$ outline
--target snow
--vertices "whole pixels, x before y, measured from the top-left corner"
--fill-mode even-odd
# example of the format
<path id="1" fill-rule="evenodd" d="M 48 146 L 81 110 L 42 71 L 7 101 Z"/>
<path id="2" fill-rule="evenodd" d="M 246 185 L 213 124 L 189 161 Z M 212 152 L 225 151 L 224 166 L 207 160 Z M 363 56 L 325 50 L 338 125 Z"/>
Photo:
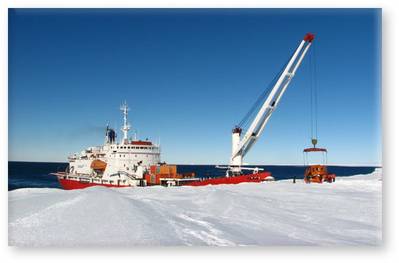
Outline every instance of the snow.
<path id="1" fill-rule="evenodd" d="M 299 179 L 295 185 L 290 180 L 262 183 L 245 183 L 237 185 L 226 185 L 195 187 L 177 187 L 115 188 L 93 187 L 80 190 L 66 191 L 58 189 L 20 189 L 9 192 L 9 244 L 13 246 L 131 246 L 135 245 L 198 246 L 297 245 L 379 245 L 382 241 L 382 170 L 378 169 L 372 174 L 338 178 L 334 184 L 305 184 Z"/>

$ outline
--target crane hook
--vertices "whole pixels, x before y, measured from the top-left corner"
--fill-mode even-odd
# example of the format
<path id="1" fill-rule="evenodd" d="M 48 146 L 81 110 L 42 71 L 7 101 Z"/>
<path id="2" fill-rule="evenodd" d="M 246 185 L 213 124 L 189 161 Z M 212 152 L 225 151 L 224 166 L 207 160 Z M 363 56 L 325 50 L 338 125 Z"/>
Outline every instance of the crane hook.
<path id="1" fill-rule="evenodd" d="M 314 148 L 316 148 L 316 145 L 318 141 L 316 138 L 312 138 L 311 141 L 313 145 Z"/>

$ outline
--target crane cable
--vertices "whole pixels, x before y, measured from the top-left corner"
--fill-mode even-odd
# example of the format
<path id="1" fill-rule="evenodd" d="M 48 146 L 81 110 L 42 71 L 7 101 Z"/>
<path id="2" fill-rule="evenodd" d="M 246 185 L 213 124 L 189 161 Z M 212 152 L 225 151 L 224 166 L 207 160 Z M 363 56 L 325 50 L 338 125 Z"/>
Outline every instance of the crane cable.
<path id="1" fill-rule="evenodd" d="M 316 146 L 318 138 L 318 90 L 317 75 L 316 68 L 317 70 L 316 59 L 316 46 L 313 46 L 313 48 L 309 55 L 309 61 L 310 83 L 310 124 L 311 140 L 314 147 Z"/>
<path id="2" fill-rule="evenodd" d="M 288 59 L 286 62 L 276 75 L 274 77 L 272 80 L 262 92 L 257 99 L 250 109 L 242 119 L 236 127 L 239 127 L 243 129 L 249 124 L 249 120 L 253 119 L 251 118 L 260 106 L 263 103 L 267 96 L 271 91 L 275 84 L 287 65 L 289 61 Z"/>

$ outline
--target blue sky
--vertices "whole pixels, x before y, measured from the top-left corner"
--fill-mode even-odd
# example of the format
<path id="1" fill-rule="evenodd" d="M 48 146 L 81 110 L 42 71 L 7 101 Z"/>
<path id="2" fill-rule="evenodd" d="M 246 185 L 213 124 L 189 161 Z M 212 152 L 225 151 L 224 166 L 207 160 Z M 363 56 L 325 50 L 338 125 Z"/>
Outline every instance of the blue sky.
<path id="1" fill-rule="evenodd" d="M 141 138 L 161 139 L 163 160 L 172 163 L 214 164 L 228 162 L 231 150 L 231 130 L 241 119 L 287 60 L 307 32 L 315 32 L 316 38 L 312 50 L 317 62 L 317 69 L 319 113 L 318 125 L 319 145 L 329 148 L 329 162 L 337 164 L 381 164 L 380 56 L 381 14 L 380 9 L 215 9 L 180 10 L 142 9 L 75 9 L 9 9 L 9 160 L 40 161 L 65 161 L 69 154 L 90 146 L 103 144 L 105 126 L 108 122 L 119 130 L 122 121 L 119 106 L 126 99 L 131 109 L 129 119 Z M 294 78 L 260 139 L 243 161 L 253 164 L 302 164 L 302 149 L 310 145 L 310 112 L 309 99 L 310 85 L 309 60 L 306 59 Z"/>

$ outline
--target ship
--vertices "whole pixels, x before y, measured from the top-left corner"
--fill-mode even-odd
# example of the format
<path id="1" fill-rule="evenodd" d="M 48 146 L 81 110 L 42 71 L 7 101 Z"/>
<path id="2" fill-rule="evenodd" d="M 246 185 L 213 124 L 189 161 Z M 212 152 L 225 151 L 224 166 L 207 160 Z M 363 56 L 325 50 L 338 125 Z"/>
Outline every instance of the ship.
<path id="1" fill-rule="evenodd" d="M 244 167 L 243 159 L 258 140 L 270 118 L 277 106 L 314 40 L 314 34 L 307 33 L 300 43 L 287 63 L 269 84 L 270 89 L 263 93 L 241 122 L 232 129 L 232 151 L 229 165 L 215 167 L 226 171 L 224 176 L 206 178 L 198 177 L 193 173 L 178 173 L 176 165 L 172 165 L 161 162 L 161 156 L 160 145 L 147 140 L 129 139 L 128 134 L 131 126 L 128 122 L 128 106 L 125 102 L 120 108 L 123 114 L 123 125 L 121 129 L 123 136 L 119 142 L 115 139 L 117 135 L 114 129 L 106 127 L 104 146 L 90 147 L 83 151 L 69 156 L 69 164 L 65 171 L 52 173 L 56 176 L 62 188 L 67 190 L 84 188 L 94 186 L 119 187 L 140 187 L 157 185 L 170 186 L 199 186 L 224 184 L 255 183 L 275 180 L 270 172 L 257 167 Z M 249 118 L 255 113 L 255 117 L 249 122 Z"/>
<path id="2" fill-rule="evenodd" d="M 151 166 L 161 163 L 160 155 L 161 157 L 160 145 L 152 142 L 147 139 L 145 140 L 132 139 L 128 137 L 131 126 L 128 122 L 128 106 L 125 102 L 120 108 L 123 114 L 123 125 L 121 129 L 123 136 L 120 141 L 116 140 L 117 135 L 116 131 L 107 125 L 105 132 L 105 137 L 104 144 L 100 146 L 89 147 L 81 152 L 70 155 L 68 158 L 69 163 L 65 171 L 53 173 L 51 174 L 57 176 L 59 182 L 63 189 L 77 189 L 100 185 L 110 187 L 130 187 L 144 185 L 144 175 Z"/>
<path id="3" fill-rule="evenodd" d="M 62 188 L 68 190 L 81 189 L 94 186 L 117 187 L 140 187 L 160 185 L 165 186 L 197 186 L 223 184 L 236 184 L 244 182 L 261 182 L 272 175 L 267 172 L 260 173 L 256 170 L 251 174 L 236 176 L 227 176 L 211 178 L 204 178 L 196 177 L 196 173 L 177 173 L 177 165 L 167 164 L 161 161 L 161 154 L 160 145 L 147 140 L 130 139 L 128 133 L 132 126 L 128 122 L 128 115 L 129 107 L 125 102 L 120 108 L 123 114 L 123 125 L 121 129 L 123 136 L 119 142 L 117 139 L 117 135 L 116 131 L 107 125 L 105 129 L 105 134 L 104 145 L 89 147 L 78 153 L 71 154 L 68 158 L 68 165 L 64 171 L 60 171 L 50 174 L 56 176 Z"/>

